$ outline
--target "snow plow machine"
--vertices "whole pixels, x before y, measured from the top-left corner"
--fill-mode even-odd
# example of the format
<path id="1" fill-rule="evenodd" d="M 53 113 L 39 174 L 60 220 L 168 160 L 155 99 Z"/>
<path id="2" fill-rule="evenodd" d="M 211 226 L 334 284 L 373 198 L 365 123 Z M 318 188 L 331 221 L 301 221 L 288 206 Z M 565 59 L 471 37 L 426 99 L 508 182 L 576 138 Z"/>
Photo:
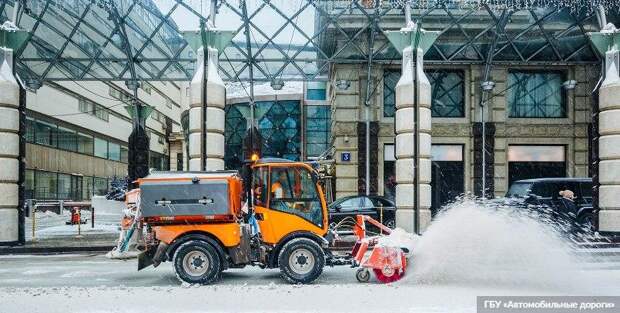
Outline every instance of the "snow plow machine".
<path id="1" fill-rule="evenodd" d="M 330 249 L 339 238 L 335 231 L 329 229 L 328 211 L 318 172 L 308 163 L 268 158 L 254 161 L 245 165 L 241 171 L 188 172 L 155 172 L 137 181 L 139 188 L 128 192 L 126 199 L 128 208 L 122 222 L 123 229 L 116 248 L 107 255 L 113 259 L 124 259 L 138 255 L 138 271 L 150 266 L 158 267 L 162 262 L 171 262 L 178 278 L 188 284 L 209 284 L 218 280 L 224 270 L 254 265 L 263 268 L 279 268 L 282 277 L 290 283 L 312 283 L 322 274 L 324 266 L 344 265 L 361 266 L 362 270 L 373 269 L 380 282 L 394 281 L 402 276 L 406 262 L 402 250 L 382 247 L 371 248 L 378 241 L 373 237 L 365 237 L 364 223 L 370 219 L 362 216 L 357 218 L 361 225 L 354 231 L 358 238 L 353 253 L 338 255 Z M 358 280 L 369 281 L 362 276 L 367 272 L 359 271 Z M 387 234 L 389 229 L 374 220 Z"/>

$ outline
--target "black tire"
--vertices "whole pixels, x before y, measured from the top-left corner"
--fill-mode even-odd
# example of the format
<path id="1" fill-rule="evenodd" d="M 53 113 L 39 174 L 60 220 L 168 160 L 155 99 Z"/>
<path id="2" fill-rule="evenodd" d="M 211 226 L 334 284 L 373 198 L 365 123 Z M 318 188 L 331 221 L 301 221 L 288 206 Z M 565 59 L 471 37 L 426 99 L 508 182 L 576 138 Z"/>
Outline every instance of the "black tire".
<path id="1" fill-rule="evenodd" d="M 356 279 L 359 281 L 357 282 L 366 283 L 370 280 L 371 273 L 370 275 L 370 271 L 366 268 L 358 268 L 358 270 L 356 272 Z"/>
<path id="2" fill-rule="evenodd" d="M 395 221 L 394 219 L 390 219 L 388 220 L 383 224 L 386 226 L 391 229 L 395 229 L 396 227 Z"/>
<path id="3" fill-rule="evenodd" d="M 198 240 L 191 240 L 178 247 L 173 256 L 173 262 L 176 275 L 179 280 L 191 284 L 209 284 L 219 279 L 222 271 L 222 265 L 220 257 L 216 249 L 210 244 L 204 241 Z"/>
<path id="4" fill-rule="evenodd" d="M 306 284 L 310 283 L 317 279 L 322 273 L 325 263 L 325 255 L 323 249 L 315 241 L 305 238 L 296 238 L 286 243 L 282 248 L 278 257 L 278 262 L 282 277 L 289 282 L 295 284 L 299 283 Z"/>
<path id="5" fill-rule="evenodd" d="M 580 228 L 588 232 L 592 232 L 595 231 L 594 222 L 594 214 L 590 212 L 581 215 L 578 219 L 578 223 Z"/>

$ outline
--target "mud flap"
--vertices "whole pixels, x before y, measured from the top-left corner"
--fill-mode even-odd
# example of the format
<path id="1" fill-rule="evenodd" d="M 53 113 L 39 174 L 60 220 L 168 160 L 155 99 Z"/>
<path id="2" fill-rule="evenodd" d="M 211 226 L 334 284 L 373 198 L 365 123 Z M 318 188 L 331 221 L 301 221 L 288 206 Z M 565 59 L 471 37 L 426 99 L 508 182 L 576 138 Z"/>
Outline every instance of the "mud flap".
<path id="1" fill-rule="evenodd" d="M 150 251 L 146 251 L 138 255 L 138 271 L 139 271 L 154 264 L 153 257 L 152 258 L 153 252 L 151 249 Z"/>
<path id="2" fill-rule="evenodd" d="M 162 242 L 160 242 L 156 250 L 150 249 L 138 255 L 138 271 L 143 269 L 152 265 L 155 267 L 159 266 L 165 257 L 167 249 L 168 249 L 169 245 Z"/>

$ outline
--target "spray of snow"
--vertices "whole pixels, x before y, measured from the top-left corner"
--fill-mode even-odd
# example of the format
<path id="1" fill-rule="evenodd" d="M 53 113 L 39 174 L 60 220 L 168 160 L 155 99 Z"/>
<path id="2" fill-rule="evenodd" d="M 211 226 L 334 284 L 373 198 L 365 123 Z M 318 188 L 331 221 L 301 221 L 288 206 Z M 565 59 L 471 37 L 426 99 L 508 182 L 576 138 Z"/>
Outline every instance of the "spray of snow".
<path id="1" fill-rule="evenodd" d="M 408 273 L 404 279 L 404 283 L 420 284 L 495 285 L 515 287 L 534 287 L 547 288 L 564 287 L 572 290 L 577 287 L 586 287 L 585 277 L 582 273 L 581 263 L 575 255 L 573 246 L 556 231 L 556 225 L 528 211 L 502 206 L 486 204 L 470 199 L 466 199 L 451 205 L 439 214 L 423 235 L 416 240 L 412 258 L 410 259 Z"/>

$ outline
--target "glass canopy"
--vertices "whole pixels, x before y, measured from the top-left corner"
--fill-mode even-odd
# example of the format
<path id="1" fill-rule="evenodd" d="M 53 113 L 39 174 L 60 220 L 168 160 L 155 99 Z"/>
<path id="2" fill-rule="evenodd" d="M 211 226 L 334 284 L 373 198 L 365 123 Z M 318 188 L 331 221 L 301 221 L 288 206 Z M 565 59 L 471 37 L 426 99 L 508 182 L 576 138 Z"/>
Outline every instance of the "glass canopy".
<path id="1" fill-rule="evenodd" d="M 16 55 L 18 72 L 22 78 L 38 81 L 51 80 L 190 80 L 195 66 L 195 54 L 179 31 L 197 29 L 200 21 L 209 20 L 210 0 L 21 0 L 16 24 L 30 33 L 27 43 Z M 358 0 L 340 1 L 296 0 L 219 0 L 216 5 L 215 24 L 218 29 L 237 31 L 232 43 L 221 52 L 219 66 L 222 77 L 228 81 L 250 80 L 271 81 L 275 79 L 294 80 L 325 80 L 331 63 L 366 63 L 371 54 L 375 63 L 400 63 L 400 56 L 382 34 L 386 31 L 404 27 L 404 14 L 399 1 Z M 552 64 L 594 63 L 600 61 L 585 34 L 599 29 L 595 13 L 584 6 L 564 7 L 553 5 L 510 11 L 509 6 L 498 1 L 459 1 L 478 5 L 455 5 L 456 1 L 413 1 L 412 19 L 421 22 L 424 29 L 441 31 L 440 37 L 427 53 L 426 58 L 430 63 L 483 63 L 490 58 L 494 64 L 507 63 Z M 2 0 L 0 4 L 0 24 L 12 16 L 16 0 Z M 608 21 L 618 24 L 617 5 L 608 11 Z M 504 13 L 509 15 L 506 27 L 497 27 Z M 495 36 L 498 40 L 492 52 L 488 51 Z M 570 0 L 569 4 L 582 2 Z M 562 1 L 546 1 L 551 4 Z"/>

